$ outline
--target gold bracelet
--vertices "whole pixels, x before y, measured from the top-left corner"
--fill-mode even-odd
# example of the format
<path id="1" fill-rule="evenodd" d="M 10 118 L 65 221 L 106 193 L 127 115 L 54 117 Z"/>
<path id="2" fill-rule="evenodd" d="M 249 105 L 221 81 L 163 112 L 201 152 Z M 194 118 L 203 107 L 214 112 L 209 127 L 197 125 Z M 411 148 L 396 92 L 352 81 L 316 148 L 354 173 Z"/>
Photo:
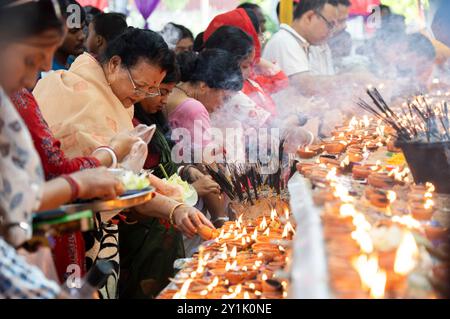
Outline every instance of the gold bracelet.
<path id="1" fill-rule="evenodd" d="M 184 203 L 178 203 L 178 204 L 174 206 L 171 210 L 171 211 L 169 215 L 169 221 L 172 226 L 174 226 L 174 224 L 173 215 L 176 209 L 182 206 L 184 206 Z"/>

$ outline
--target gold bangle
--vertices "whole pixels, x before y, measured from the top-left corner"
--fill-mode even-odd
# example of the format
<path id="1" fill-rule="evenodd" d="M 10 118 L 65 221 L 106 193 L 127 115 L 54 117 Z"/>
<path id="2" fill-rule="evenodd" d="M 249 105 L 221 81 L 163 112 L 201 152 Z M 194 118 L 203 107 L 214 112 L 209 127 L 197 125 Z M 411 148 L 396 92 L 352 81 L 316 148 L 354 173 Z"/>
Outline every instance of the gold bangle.
<path id="1" fill-rule="evenodd" d="M 169 221 L 172 226 L 174 226 L 174 224 L 173 215 L 176 209 L 182 206 L 184 206 L 184 203 L 178 203 L 178 204 L 174 206 L 171 210 L 171 211 L 169 215 Z"/>

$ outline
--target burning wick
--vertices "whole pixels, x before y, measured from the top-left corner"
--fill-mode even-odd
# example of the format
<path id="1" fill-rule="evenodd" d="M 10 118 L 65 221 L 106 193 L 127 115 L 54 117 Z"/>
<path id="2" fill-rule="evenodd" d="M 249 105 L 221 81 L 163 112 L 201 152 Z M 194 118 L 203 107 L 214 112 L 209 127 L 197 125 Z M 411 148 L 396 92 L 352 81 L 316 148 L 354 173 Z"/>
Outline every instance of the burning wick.
<path id="1" fill-rule="evenodd" d="M 416 267 L 419 255 L 419 251 L 416 242 L 412 233 L 408 231 L 403 234 L 402 240 L 397 250 L 396 255 L 394 266 L 394 270 L 397 274 L 406 275 L 408 274 Z"/>

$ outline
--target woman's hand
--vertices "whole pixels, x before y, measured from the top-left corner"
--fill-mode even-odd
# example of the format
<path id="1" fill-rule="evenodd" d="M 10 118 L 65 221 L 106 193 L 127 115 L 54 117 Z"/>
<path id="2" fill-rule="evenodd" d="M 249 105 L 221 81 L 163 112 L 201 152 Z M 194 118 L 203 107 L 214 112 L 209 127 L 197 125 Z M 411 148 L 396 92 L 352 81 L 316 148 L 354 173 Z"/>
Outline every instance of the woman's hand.
<path id="1" fill-rule="evenodd" d="M 174 222 L 177 228 L 187 236 L 187 237 L 192 238 L 197 232 L 197 227 L 202 226 L 200 225 L 205 225 L 213 229 L 216 229 L 212 224 L 201 212 L 194 208 L 187 206 L 183 205 L 177 208 L 176 208 L 173 214 Z"/>
<path id="2" fill-rule="evenodd" d="M 74 173 L 70 175 L 77 183 L 79 187 L 79 199 L 86 199 L 99 198 L 107 200 L 116 198 L 125 191 L 123 184 L 111 173 L 104 167 L 99 167 L 101 168 L 88 169 Z"/>
<path id="3" fill-rule="evenodd" d="M 121 162 L 125 156 L 129 154 L 133 145 L 138 141 L 139 141 L 139 137 L 135 136 L 133 136 L 130 132 L 126 131 L 118 134 L 113 137 L 110 142 L 109 146 L 113 149 L 116 154 L 118 162 Z"/>
<path id="4" fill-rule="evenodd" d="M 213 193 L 216 194 L 220 194 L 220 186 L 208 175 L 202 175 L 202 177 L 201 177 L 195 181 L 192 185 L 195 189 L 200 197 Z"/>
<path id="5" fill-rule="evenodd" d="M 262 58 L 261 58 L 259 63 L 255 66 L 255 71 L 259 74 L 261 75 L 272 76 L 280 72 L 281 71 L 280 67 L 273 63 L 269 61 Z"/>

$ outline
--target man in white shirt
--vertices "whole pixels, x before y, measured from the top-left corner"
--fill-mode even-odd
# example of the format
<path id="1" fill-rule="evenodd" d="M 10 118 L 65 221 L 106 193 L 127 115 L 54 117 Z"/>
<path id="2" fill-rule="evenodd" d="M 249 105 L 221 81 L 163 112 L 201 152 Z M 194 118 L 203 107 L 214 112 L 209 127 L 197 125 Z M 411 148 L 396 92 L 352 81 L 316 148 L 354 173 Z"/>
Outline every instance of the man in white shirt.
<path id="1" fill-rule="evenodd" d="M 331 91 L 356 80 L 349 75 L 335 75 L 332 59 L 331 52 L 327 44 L 328 40 L 335 30 L 338 24 L 338 0 L 301 0 L 294 12 L 294 22 L 290 25 L 282 24 L 279 31 L 275 34 L 267 44 L 264 51 L 263 57 L 272 62 L 276 62 L 289 77 L 291 85 L 296 88 L 305 96 L 326 96 Z"/>

